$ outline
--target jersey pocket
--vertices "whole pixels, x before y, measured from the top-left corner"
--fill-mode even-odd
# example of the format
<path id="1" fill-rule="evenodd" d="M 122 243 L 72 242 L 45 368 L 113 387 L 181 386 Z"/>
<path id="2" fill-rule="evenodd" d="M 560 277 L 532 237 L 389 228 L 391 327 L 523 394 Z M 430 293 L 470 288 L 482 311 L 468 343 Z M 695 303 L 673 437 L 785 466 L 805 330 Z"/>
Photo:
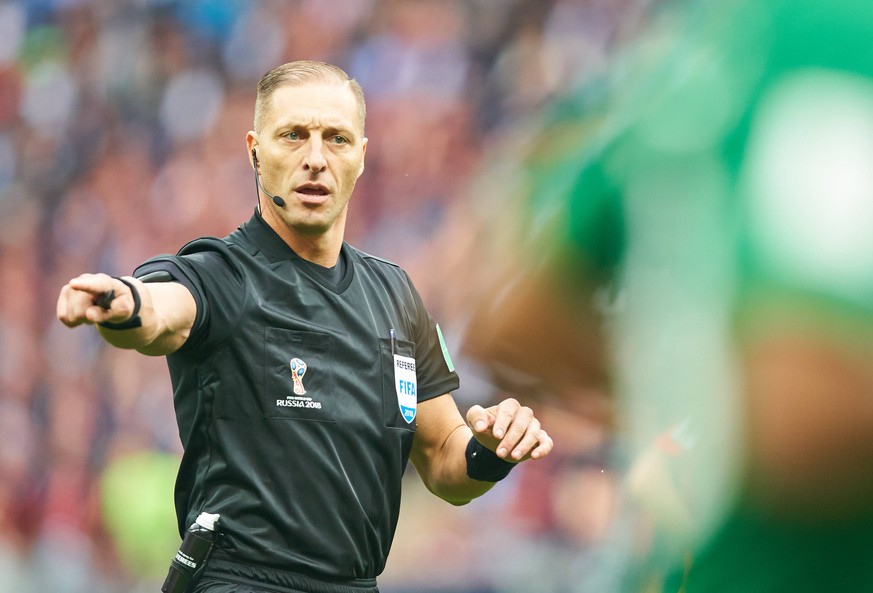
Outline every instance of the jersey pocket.
<path id="1" fill-rule="evenodd" d="M 383 419 L 385 427 L 414 431 L 416 427 L 415 420 L 417 409 L 417 385 L 414 353 L 415 349 L 415 343 L 401 340 L 394 340 L 383 338 L 380 341 L 382 373 Z"/>
<path id="2" fill-rule="evenodd" d="M 336 421 L 336 407 L 334 381 L 329 360 L 331 336 L 320 333 L 267 327 L 265 338 L 265 375 L 264 408 L 266 417 L 289 419 L 332 422 Z"/>

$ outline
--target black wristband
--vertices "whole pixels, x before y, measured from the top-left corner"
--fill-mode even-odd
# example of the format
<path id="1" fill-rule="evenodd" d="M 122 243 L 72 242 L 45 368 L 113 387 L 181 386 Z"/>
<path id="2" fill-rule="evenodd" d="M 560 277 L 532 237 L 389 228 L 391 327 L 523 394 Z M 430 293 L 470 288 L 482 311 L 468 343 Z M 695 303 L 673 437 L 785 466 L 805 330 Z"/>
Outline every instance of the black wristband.
<path id="1" fill-rule="evenodd" d="M 466 462 L 467 466 L 466 471 L 468 477 L 478 481 L 497 482 L 505 478 L 517 464 L 500 458 L 495 453 L 478 442 L 475 437 L 471 437 L 466 448 Z"/>
<path id="2" fill-rule="evenodd" d="M 104 322 L 98 323 L 102 327 L 114 330 L 123 330 L 137 328 L 142 326 L 142 320 L 138 314 L 141 306 L 141 299 L 138 290 L 134 284 L 120 277 L 114 277 L 129 287 L 134 303 L 134 308 L 131 317 L 125 321 L 120 323 Z"/>

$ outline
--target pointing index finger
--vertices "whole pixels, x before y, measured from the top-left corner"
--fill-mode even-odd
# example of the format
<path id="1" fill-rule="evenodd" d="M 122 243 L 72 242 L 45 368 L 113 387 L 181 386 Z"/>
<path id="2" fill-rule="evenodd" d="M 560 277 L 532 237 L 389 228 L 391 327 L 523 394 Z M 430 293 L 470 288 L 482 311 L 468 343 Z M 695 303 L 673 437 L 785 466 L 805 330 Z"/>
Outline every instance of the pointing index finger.
<path id="1" fill-rule="evenodd" d="M 107 292 L 113 289 L 113 281 L 112 277 L 106 274 L 101 273 L 99 274 L 83 274 L 74 278 L 69 281 L 68 285 L 72 288 L 79 291 L 89 292 L 96 295 Z"/>

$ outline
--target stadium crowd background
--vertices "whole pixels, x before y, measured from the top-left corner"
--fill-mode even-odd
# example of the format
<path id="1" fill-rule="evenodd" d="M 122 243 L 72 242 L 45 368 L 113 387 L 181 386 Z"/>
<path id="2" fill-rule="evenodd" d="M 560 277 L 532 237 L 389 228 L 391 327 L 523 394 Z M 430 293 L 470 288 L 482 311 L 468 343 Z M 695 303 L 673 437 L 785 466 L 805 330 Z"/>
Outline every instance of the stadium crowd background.
<path id="1" fill-rule="evenodd" d="M 94 331 L 69 331 L 53 316 L 58 290 L 68 279 L 86 270 L 125 275 L 150 255 L 173 251 L 197 235 L 225 235 L 252 214 L 256 196 L 243 138 L 251 125 L 255 83 L 272 65 L 296 59 L 320 59 L 338 64 L 360 81 L 368 97 L 368 165 L 352 201 L 347 240 L 360 248 L 398 262 L 408 270 L 451 343 L 457 341 L 464 314 L 446 296 L 454 278 L 432 273 L 447 242 L 475 246 L 471 238 L 439 234 L 457 201 L 470 199 L 469 181 L 491 145 L 512 141 L 514 128 L 552 96 L 584 78 L 597 75 L 645 17 L 643 0 L 23 0 L 0 2 L 0 456 L 0 592 L 108 593 L 157 590 L 178 540 L 172 510 L 172 484 L 180 452 L 165 361 L 107 348 Z M 609 436 L 596 422 L 589 426 L 547 409 L 539 410 L 558 446 L 547 461 L 522 467 L 487 497 L 459 510 L 425 493 L 410 469 L 399 531 L 382 584 L 383 591 L 483 593 L 610 590 L 640 538 L 633 517 L 622 510 L 620 488 L 608 464 Z M 462 367 L 461 407 L 489 399 L 493 389 L 475 367 Z"/>

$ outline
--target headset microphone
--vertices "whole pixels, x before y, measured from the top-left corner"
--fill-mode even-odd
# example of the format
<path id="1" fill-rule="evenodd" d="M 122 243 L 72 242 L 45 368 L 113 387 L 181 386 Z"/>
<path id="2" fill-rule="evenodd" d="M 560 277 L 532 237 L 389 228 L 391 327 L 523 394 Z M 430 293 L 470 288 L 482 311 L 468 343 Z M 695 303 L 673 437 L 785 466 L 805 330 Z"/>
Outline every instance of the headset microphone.
<path id="1" fill-rule="evenodd" d="M 262 191 L 280 208 L 285 206 L 285 200 L 281 197 L 277 195 L 273 195 L 264 188 L 260 181 L 258 166 L 258 160 L 255 149 L 252 149 L 252 154 L 255 172 L 256 183 L 256 187 Z"/>

